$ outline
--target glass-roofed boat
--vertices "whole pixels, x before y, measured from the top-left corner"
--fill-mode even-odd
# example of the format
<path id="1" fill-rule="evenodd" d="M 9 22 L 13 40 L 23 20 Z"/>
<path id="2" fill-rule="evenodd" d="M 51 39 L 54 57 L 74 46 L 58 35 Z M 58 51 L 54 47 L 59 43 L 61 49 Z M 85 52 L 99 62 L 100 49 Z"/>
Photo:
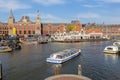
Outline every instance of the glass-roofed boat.
<path id="1" fill-rule="evenodd" d="M 73 49 L 68 49 L 58 52 L 51 54 L 49 58 L 46 59 L 47 62 L 56 63 L 62 63 L 71 59 L 77 56 L 81 53 L 81 49 L 71 48 Z"/>

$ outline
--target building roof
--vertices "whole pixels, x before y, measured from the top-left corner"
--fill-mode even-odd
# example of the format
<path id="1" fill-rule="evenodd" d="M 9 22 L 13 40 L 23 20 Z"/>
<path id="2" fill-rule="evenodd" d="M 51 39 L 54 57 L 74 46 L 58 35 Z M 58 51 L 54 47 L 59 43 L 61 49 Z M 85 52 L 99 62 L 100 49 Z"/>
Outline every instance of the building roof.
<path id="1" fill-rule="evenodd" d="M 85 29 L 86 33 L 101 33 L 103 32 L 99 29 L 86 29 L 86 31 Z"/>
<path id="2" fill-rule="evenodd" d="M 17 22 L 23 22 L 27 23 L 28 22 L 32 23 L 32 22 L 29 18 L 28 16 L 23 16 L 20 21 Z"/>
<path id="3" fill-rule="evenodd" d="M 12 11 L 12 10 L 11 8 L 9 18 L 14 18 Z"/>
<path id="4" fill-rule="evenodd" d="M 67 25 L 71 23 L 41 23 L 44 25 L 49 25 L 50 24 L 54 26 L 57 26 L 62 24 L 66 26 Z"/>

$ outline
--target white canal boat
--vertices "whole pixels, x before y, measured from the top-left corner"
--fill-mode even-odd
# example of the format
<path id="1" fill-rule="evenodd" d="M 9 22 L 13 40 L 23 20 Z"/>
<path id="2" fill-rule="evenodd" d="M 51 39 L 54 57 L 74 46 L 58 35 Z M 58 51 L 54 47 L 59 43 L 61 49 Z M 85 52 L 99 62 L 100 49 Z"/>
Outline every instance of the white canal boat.
<path id="1" fill-rule="evenodd" d="M 108 53 L 119 53 L 120 51 L 120 47 L 112 45 L 113 46 L 109 46 L 105 47 L 105 50 L 104 48 L 103 52 Z"/>
<path id="2" fill-rule="evenodd" d="M 114 42 L 113 45 L 120 47 L 120 42 Z"/>
<path id="3" fill-rule="evenodd" d="M 8 52 L 12 51 L 12 47 L 11 49 L 8 45 L 1 45 L 0 43 L 0 53 Z"/>
<path id="4" fill-rule="evenodd" d="M 49 58 L 46 59 L 47 62 L 56 63 L 62 63 L 71 59 L 77 56 L 81 53 L 81 50 L 80 49 L 72 48 L 73 49 L 68 49 L 55 53 L 51 54 Z"/>

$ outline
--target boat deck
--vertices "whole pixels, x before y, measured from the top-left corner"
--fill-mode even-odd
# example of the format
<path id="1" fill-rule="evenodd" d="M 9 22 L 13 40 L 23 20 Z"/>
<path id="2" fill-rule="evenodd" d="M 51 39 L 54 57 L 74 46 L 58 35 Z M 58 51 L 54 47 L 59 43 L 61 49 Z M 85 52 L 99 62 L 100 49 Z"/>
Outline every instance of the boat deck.
<path id="1" fill-rule="evenodd" d="M 86 77 L 77 75 L 68 74 L 64 74 L 62 75 L 58 75 L 46 78 L 45 80 L 91 80 L 91 79 Z"/>

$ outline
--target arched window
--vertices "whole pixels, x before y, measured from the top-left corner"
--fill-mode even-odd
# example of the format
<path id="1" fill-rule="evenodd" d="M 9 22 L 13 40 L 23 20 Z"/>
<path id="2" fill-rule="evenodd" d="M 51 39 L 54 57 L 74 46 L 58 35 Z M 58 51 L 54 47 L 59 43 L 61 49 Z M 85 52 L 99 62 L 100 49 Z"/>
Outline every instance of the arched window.
<path id="1" fill-rule="evenodd" d="M 31 34 L 31 31 L 29 29 L 28 34 Z"/>
<path id="2" fill-rule="evenodd" d="M 26 31 L 24 31 L 24 34 L 26 34 Z"/>
<path id="3" fill-rule="evenodd" d="M 22 31 L 20 29 L 19 34 L 22 34 Z"/>
<path id="4" fill-rule="evenodd" d="M 35 34 L 35 31 L 33 31 L 33 34 Z"/>
<path id="5" fill-rule="evenodd" d="M 40 29 L 38 26 L 37 29 Z"/>

